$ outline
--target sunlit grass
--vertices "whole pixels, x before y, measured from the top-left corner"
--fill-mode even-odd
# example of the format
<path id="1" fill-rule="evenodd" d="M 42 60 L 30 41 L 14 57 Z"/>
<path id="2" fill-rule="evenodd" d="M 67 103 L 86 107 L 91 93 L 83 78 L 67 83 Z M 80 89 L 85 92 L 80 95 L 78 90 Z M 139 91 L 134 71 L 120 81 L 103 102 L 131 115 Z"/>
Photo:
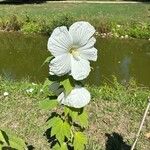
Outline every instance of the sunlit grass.
<path id="1" fill-rule="evenodd" d="M 96 87 L 87 86 L 92 94 L 92 100 L 90 104 L 87 108 L 89 113 L 90 123 L 89 129 L 86 131 L 89 136 L 89 143 L 87 149 L 92 150 L 90 149 L 103 150 L 108 140 L 104 133 L 112 134 L 114 132 L 119 134 L 123 137 L 126 144 L 131 145 L 133 141 L 136 132 L 147 102 L 147 97 L 150 93 L 149 89 L 145 87 L 138 87 L 133 79 L 129 84 L 124 86 L 120 84 L 115 80 L 110 84 L 106 84 L 102 86 Z M 31 144 L 38 150 L 43 149 L 48 150 L 49 146 L 46 137 L 42 135 L 45 133 L 44 124 L 50 111 L 41 110 L 38 105 L 39 101 L 43 100 L 46 95 L 40 91 L 42 87 L 42 84 L 37 84 L 31 83 L 27 80 L 19 81 L 14 81 L 6 79 L 1 77 L 0 80 L 0 128 L 8 128 L 13 131 L 22 138 L 29 144 Z M 150 143 L 145 139 L 144 134 L 149 132 L 150 128 L 149 121 L 148 123 L 149 117 L 147 117 L 147 120 L 137 147 L 139 149 L 146 150 L 150 147 Z M 31 93 L 27 93 L 26 90 L 32 88 L 35 90 Z M 2 94 L 7 91 L 9 94 L 7 97 Z"/>
<path id="2" fill-rule="evenodd" d="M 36 17 L 49 18 L 49 19 L 53 17 L 58 16 L 62 13 L 70 13 L 77 17 L 87 17 L 90 19 L 98 17 L 100 22 L 102 18 L 103 19 L 108 19 L 111 21 L 117 21 L 117 22 L 137 20 L 137 21 L 148 22 L 149 20 L 149 10 L 150 6 L 147 4 L 66 4 L 62 4 L 58 3 L 58 4 L 44 3 L 45 4 L 40 4 L 20 5 L 1 5 L 0 8 L 0 16 L 2 17 L 6 17 L 10 15 L 18 15 L 22 17 L 23 16 L 29 15 L 29 16 L 34 18 Z"/>
<path id="3" fill-rule="evenodd" d="M 40 4 L 10 5 L 0 5 L 0 30 L 9 31 L 21 31 L 27 33 L 41 33 L 50 34 L 56 27 L 64 25 L 68 27 L 74 22 L 82 20 L 90 22 L 96 29 L 100 33 L 111 33 L 115 36 L 119 37 L 127 35 L 127 36 L 137 38 L 142 38 L 149 39 L 150 30 L 149 23 L 150 5 L 146 4 L 68 4 L 62 3 L 64 4 L 56 3 L 53 4 L 49 3 Z M 121 25 L 121 27 L 117 29 L 117 24 Z"/>

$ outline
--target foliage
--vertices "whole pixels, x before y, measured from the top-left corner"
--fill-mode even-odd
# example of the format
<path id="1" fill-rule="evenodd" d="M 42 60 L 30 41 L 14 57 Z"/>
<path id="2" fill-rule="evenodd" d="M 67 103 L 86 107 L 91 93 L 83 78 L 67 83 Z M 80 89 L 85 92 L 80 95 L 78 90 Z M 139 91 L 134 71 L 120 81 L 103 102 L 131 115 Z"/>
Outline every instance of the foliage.
<path id="1" fill-rule="evenodd" d="M 68 27 L 76 20 L 84 20 L 92 23 L 95 27 L 99 33 L 107 33 L 105 34 L 111 33 L 115 36 L 119 37 L 127 35 L 134 38 L 144 38 L 149 39 L 150 29 L 149 18 L 148 14 L 149 10 L 149 6 L 145 4 L 140 5 L 138 4 L 133 5 L 127 4 L 116 4 L 119 6 L 117 7 L 113 4 L 81 4 L 75 5 L 77 4 L 52 4 L 46 3 L 38 6 L 32 5 L 26 5 L 18 7 L 16 6 L 0 6 L 4 8 L 1 9 L 0 30 L 12 31 L 21 31 L 25 33 L 40 33 L 49 34 L 58 26 L 64 25 Z M 117 25 L 122 25 L 118 29 Z"/>
<path id="2" fill-rule="evenodd" d="M 112 31 L 111 31 L 114 35 L 117 34 L 119 36 L 123 36 L 127 35 L 131 37 L 137 38 L 141 38 L 143 37 L 148 39 L 149 38 L 150 30 L 150 25 L 146 23 L 137 23 L 133 22 L 129 24 L 124 24 L 118 25 L 115 23 L 111 23 L 112 27 Z"/>
<path id="3" fill-rule="evenodd" d="M 0 28 L 1 30 L 10 31 L 17 31 L 21 30 L 22 26 L 22 21 L 17 17 L 19 16 L 13 15 L 3 20 L 0 20 Z"/>
<path id="4" fill-rule="evenodd" d="M 63 26 L 64 25 L 68 27 L 73 23 L 73 18 L 72 16 L 68 14 L 62 13 L 61 15 L 55 16 L 51 19 L 50 20 L 50 21 L 45 20 L 39 17 L 39 18 L 35 20 L 36 19 L 31 19 L 30 17 L 26 15 L 26 21 L 25 21 L 21 30 L 26 33 L 39 33 L 50 34 L 53 30 L 55 28 L 59 26 Z"/>
<path id="5" fill-rule="evenodd" d="M 133 107 L 137 107 L 140 110 L 145 107 L 147 103 L 147 99 L 150 95 L 150 93 L 149 88 L 143 87 L 139 87 L 134 79 L 131 79 L 128 83 L 124 84 L 119 84 L 116 77 L 113 77 L 113 82 L 109 83 L 105 83 L 100 87 L 89 87 L 90 90 L 93 95 L 93 97 L 109 101 L 117 101 L 117 102 L 121 101 L 125 105 Z"/>
<path id="6" fill-rule="evenodd" d="M 147 103 L 147 96 L 150 95 L 150 91 L 149 88 L 139 86 L 133 79 L 129 83 L 123 84 L 117 83 L 112 80 L 111 79 L 111 83 L 103 83 L 103 85 L 97 87 L 95 86 L 88 86 L 88 90 L 92 93 L 92 102 L 86 107 L 88 113 L 89 121 L 89 127 L 85 132 L 88 136 L 88 143 L 85 150 L 104 150 L 108 140 L 110 142 L 111 138 L 114 143 L 119 138 L 113 139 L 111 135 L 109 140 L 105 135 L 105 133 L 110 133 L 110 134 L 114 131 L 122 135 L 125 141 L 129 144 L 133 144 L 133 136 L 136 132 L 140 122 L 142 115 Z M 48 86 L 51 82 L 43 89 L 43 87 L 40 83 L 33 85 L 29 80 L 25 79 L 15 81 L 0 76 L 0 122 L 1 120 L 0 127 L 3 130 L 4 126 L 14 131 L 20 137 L 27 140 L 25 141 L 31 144 L 37 149 L 43 149 L 48 150 L 49 148 L 46 137 L 43 136 L 43 132 L 48 128 L 43 126 L 51 111 L 53 112 L 56 108 L 60 113 L 59 105 L 52 109 L 40 109 L 38 104 L 42 102 L 47 97 L 47 93 L 43 92 L 39 92 L 42 88 L 44 91 L 48 90 L 48 93 L 52 95 L 49 91 L 49 86 Z M 144 134 L 149 131 L 150 128 L 148 120 L 145 124 L 145 128 L 136 149 L 148 150 L 150 145 L 150 141 L 146 140 Z M 36 88 L 33 94 L 26 94 L 26 88 Z M 10 93 L 8 97 L 3 97 L 3 93 L 6 91 Z M 60 148 L 59 144 L 56 144 L 56 149 Z M 122 98 L 119 93 L 119 89 L 121 94 L 124 93 Z M 48 129 L 48 135 L 50 135 L 50 131 Z M 62 147 L 67 146 L 64 143 Z"/>
<path id="7" fill-rule="evenodd" d="M 88 117 L 87 113 L 84 108 L 80 108 L 80 109 L 63 106 L 59 104 L 56 98 L 61 93 L 60 91 L 60 87 L 61 89 L 63 85 L 63 89 L 69 94 L 73 87 L 72 79 L 64 77 L 57 81 L 59 81 L 59 83 L 55 81 L 53 82 L 52 82 L 48 79 L 47 78 L 43 86 L 47 95 L 50 93 L 48 89 L 50 89 L 53 94 L 53 96 L 49 96 L 39 104 L 40 108 L 47 110 L 47 109 L 52 111 L 51 115 L 52 114 L 46 123 L 46 130 L 47 130 L 50 137 L 52 138 L 51 143 L 51 147 L 55 150 L 61 150 L 59 149 L 66 150 L 74 147 L 74 149 L 79 150 L 84 150 L 87 143 L 87 139 L 86 134 L 82 133 L 84 130 L 88 125 Z"/>
<path id="8" fill-rule="evenodd" d="M 27 147 L 24 141 L 25 140 L 23 140 L 15 135 L 11 134 L 13 133 L 9 134 L 4 131 L 0 129 L 0 149 L 10 149 L 19 150 L 23 150 L 27 149 Z"/>
<path id="9" fill-rule="evenodd" d="M 81 84 L 78 80 L 78 84 L 77 85 L 77 81 L 67 74 L 67 75 L 62 76 L 50 75 L 45 81 L 43 85 L 44 93 L 47 94 L 47 95 L 44 100 L 40 102 L 39 107 L 46 110 L 52 110 L 51 115 L 48 119 L 46 123 L 46 129 L 51 140 L 50 142 L 51 144 L 51 148 L 55 149 L 56 150 L 61 150 L 59 149 L 66 150 L 72 148 L 76 150 L 84 150 L 87 143 L 87 138 L 85 134 L 83 133 L 84 129 L 88 126 L 88 116 L 86 112 L 84 107 L 81 108 L 77 108 L 69 107 L 66 105 L 62 105 L 63 103 L 62 102 L 66 95 L 68 96 L 71 92 L 75 86 Z M 44 64 L 50 62 L 53 57 L 48 57 L 44 62 Z M 60 97 L 63 93 L 63 97 L 61 99 Z"/>

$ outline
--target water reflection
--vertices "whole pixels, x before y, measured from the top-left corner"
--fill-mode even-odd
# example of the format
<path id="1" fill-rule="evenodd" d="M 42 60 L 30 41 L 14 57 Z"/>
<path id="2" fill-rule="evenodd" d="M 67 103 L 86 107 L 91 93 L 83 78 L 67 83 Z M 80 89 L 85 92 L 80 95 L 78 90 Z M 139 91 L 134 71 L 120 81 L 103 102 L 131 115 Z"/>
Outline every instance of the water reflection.
<path id="1" fill-rule="evenodd" d="M 150 86 L 150 66 L 149 68 L 150 62 L 150 55 L 146 55 L 150 53 L 150 42 L 145 40 L 128 40 L 108 39 L 98 39 L 97 42 L 96 47 L 100 50 L 99 53 L 99 58 L 96 64 L 93 63 L 93 67 L 95 68 L 94 72 L 91 72 L 91 75 L 89 79 L 90 84 L 97 84 L 97 85 L 101 84 L 105 81 L 109 80 L 111 83 L 112 77 L 112 75 L 116 76 L 120 82 L 126 82 L 132 77 L 136 79 L 138 83 L 142 84 L 146 86 Z"/>
<path id="2" fill-rule="evenodd" d="M 120 63 L 119 68 L 118 68 L 120 73 L 121 79 L 123 82 L 124 80 L 126 81 L 124 82 L 129 81 L 130 77 L 130 70 L 131 60 L 131 56 L 125 56 Z"/>
<path id="3" fill-rule="evenodd" d="M 98 62 L 92 62 L 93 71 L 90 74 L 88 81 L 89 84 L 99 85 L 103 83 L 104 81 L 112 79 L 112 75 L 116 76 L 120 82 L 124 82 L 128 81 L 133 76 L 138 82 L 138 83 L 142 84 L 146 86 L 150 86 L 150 42 L 145 40 L 129 40 L 107 39 L 102 39 L 98 38 L 97 41 L 96 46 L 99 51 Z M 48 75 L 48 66 L 41 67 L 42 64 L 46 57 L 49 56 L 49 52 L 47 50 L 47 41 L 48 37 L 37 35 L 26 35 L 15 33 L 0 33 L 0 73 L 8 78 L 17 79 L 25 78 L 29 77 L 33 81 L 43 81 Z"/>

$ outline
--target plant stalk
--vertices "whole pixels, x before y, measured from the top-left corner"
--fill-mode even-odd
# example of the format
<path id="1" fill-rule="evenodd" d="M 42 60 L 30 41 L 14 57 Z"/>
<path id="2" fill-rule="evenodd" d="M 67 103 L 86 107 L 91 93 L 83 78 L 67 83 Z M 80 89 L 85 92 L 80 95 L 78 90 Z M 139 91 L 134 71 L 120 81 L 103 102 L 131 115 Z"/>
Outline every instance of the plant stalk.
<path id="1" fill-rule="evenodd" d="M 144 113 L 140 126 L 135 138 L 135 140 L 131 148 L 131 150 L 134 150 L 135 147 L 137 142 L 140 135 L 140 133 L 142 129 L 144 123 L 149 109 L 150 107 L 150 98 L 148 98 L 148 102 L 147 107 Z"/>

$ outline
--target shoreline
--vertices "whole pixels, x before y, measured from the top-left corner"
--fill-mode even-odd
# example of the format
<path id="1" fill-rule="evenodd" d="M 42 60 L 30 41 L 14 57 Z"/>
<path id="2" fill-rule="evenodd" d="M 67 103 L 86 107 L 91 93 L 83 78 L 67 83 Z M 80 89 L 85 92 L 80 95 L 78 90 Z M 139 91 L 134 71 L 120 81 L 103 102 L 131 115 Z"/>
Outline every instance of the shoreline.
<path id="1" fill-rule="evenodd" d="M 104 33 L 96 32 L 95 35 L 97 37 L 105 39 L 105 38 L 109 39 L 113 39 L 128 40 L 126 39 L 135 40 L 146 40 L 150 41 L 150 38 L 141 37 L 139 38 L 134 37 L 126 35 L 118 36 L 112 35 L 111 31 L 110 33 Z M 0 30 L 0 33 L 5 33 L 10 34 L 8 33 L 13 34 L 17 34 L 32 35 L 47 36 L 49 36 L 49 34 L 45 33 L 40 32 L 42 33 L 33 32 L 29 33 L 30 32 L 22 32 L 21 30 L 19 31 L 15 31 L 11 30 L 11 31 Z"/>

